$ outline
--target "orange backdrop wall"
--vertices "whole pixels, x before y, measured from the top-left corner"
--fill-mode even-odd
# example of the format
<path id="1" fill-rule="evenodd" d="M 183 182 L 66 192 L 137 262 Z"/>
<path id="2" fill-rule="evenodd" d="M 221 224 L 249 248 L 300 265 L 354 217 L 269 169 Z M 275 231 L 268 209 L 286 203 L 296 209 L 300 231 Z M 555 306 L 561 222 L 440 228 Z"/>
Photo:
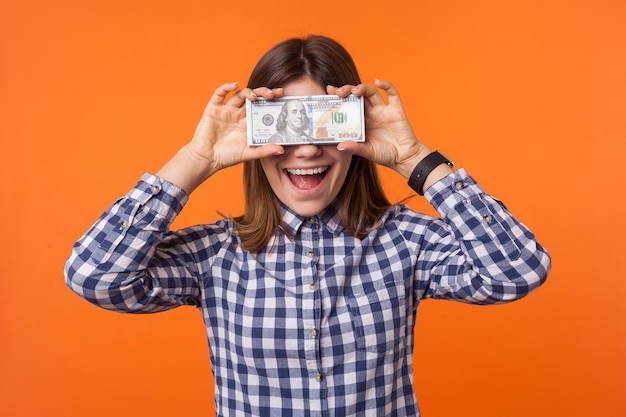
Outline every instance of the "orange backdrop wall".
<path id="1" fill-rule="evenodd" d="M 131 316 L 101 311 L 73 295 L 64 285 L 62 267 L 73 243 L 109 204 L 128 190 L 145 171 L 154 171 L 188 140 L 214 87 L 226 81 L 245 83 L 253 65 L 265 50 L 287 37 L 316 33 L 335 37 L 351 51 L 365 81 L 383 77 L 397 84 L 417 135 L 431 147 L 445 152 L 534 230 L 553 257 L 553 270 L 545 286 L 524 300 L 505 306 L 483 307 L 428 301 L 420 307 L 416 332 L 415 389 L 425 417 L 462 416 L 594 416 L 626 416 L 626 302 L 623 178 L 626 131 L 626 3 L 622 0 L 442 0 L 366 2 L 358 0 L 304 2 L 244 0 L 235 1 L 3 0 L 0 10 L 0 135 L 2 146 L 0 208 L 3 222 L 0 258 L 0 414 L 13 417 L 184 416 L 213 416 L 213 383 L 201 316 L 191 307 L 149 316 Z M 195 193 L 174 227 L 216 220 L 219 211 L 237 214 L 242 211 L 241 168 L 232 168 L 217 175 Z M 397 174 L 382 170 L 383 179 L 392 200 L 404 197 L 411 191 Z M 433 213 L 419 197 L 409 202 L 416 209 Z"/>

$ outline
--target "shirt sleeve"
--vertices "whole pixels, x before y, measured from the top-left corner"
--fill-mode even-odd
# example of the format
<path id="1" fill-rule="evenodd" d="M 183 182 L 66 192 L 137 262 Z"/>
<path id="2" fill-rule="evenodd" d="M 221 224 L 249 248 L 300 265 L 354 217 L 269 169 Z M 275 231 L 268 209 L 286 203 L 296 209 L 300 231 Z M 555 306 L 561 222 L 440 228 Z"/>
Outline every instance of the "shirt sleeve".
<path id="1" fill-rule="evenodd" d="M 199 283 L 192 256 L 186 248 L 185 236 L 169 232 L 169 226 L 189 198 L 182 189 L 151 174 L 145 174 L 133 189 L 125 196 L 116 201 L 76 243 L 65 265 L 65 280 L 70 289 L 88 301 L 101 307 L 117 311 L 147 313 L 165 310 L 182 305 L 197 305 L 199 293 Z"/>
<path id="2" fill-rule="evenodd" d="M 463 168 L 437 182 L 426 191 L 425 196 L 443 219 L 433 222 L 428 228 L 419 256 L 419 268 L 426 279 L 422 281 L 420 298 L 441 298 L 479 304 L 492 304 L 512 301 L 523 297 L 542 284 L 546 280 L 551 264 L 550 254 L 537 242 L 533 233 L 512 215 L 500 201 L 487 194 Z"/>

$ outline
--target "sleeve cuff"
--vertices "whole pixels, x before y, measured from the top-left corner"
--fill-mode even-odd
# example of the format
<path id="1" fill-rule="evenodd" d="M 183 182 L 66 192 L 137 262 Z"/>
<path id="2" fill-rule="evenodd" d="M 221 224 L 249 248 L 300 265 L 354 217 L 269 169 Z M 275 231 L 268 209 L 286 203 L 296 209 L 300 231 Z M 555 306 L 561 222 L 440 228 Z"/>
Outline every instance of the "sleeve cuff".
<path id="1" fill-rule="evenodd" d="M 472 177 L 461 167 L 453 173 L 443 178 L 427 189 L 424 195 L 427 200 L 443 218 L 460 203 L 466 202 L 483 195 L 484 191 Z"/>
<path id="2" fill-rule="evenodd" d="M 171 223 L 180 212 L 184 206 L 188 199 L 187 193 L 182 189 L 176 185 L 150 173 L 145 173 L 134 187 L 126 196 L 127 198 L 138 202 L 167 220 Z"/>

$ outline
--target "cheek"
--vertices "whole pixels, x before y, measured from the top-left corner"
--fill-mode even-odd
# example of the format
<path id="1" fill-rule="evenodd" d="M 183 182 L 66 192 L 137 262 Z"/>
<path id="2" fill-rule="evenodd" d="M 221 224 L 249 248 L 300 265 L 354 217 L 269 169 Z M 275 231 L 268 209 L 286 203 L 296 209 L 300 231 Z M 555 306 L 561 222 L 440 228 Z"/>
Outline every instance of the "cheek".
<path id="1" fill-rule="evenodd" d="M 260 162 L 264 173 L 266 177 L 273 189 L 279 180 L 280 174 L 277 168 L 277 164 L 269 159 L 261 159 Z"/>
<path id="2" fill-rule="evenodd" d="M 278 167 L 279 163 L 282 159 L 280 156 L 278 157 L 274 157 L 264 158 L 260 160 L 263 171 L 272 190 L 276 196 L 280 196 L 283 194 L 283 190 L 285 186 L 283 183 L 284 178 L 281 171 Z"/>
<path id="3" fill-rule="evenodd" d="M 341 158 L 338 158 L 338 163 L 336 164 L 337 170 L 337 174 L 336 179 L 337 185 L 340 189 L 344 184 L 351 164 L 352 156 L 341 153 Z"/>

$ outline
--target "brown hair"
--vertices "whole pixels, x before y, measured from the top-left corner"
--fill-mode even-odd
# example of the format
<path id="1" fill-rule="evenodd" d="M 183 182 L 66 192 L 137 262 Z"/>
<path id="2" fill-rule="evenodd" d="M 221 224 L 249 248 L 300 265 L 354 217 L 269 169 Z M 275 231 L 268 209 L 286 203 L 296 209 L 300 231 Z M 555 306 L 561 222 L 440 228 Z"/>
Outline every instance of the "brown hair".
<path id="1" fill-rule="evenodd" d="M 360 84 L 360 78 L 354 62 L 345 48 L 332 39 L 322 36 L 311 36 L 304 38 L 292 38 L 278 44 L 269 50 L 260 60 L 252 72 L 248 84 L 250 88 L 266 87 L 273 88 L 307 77 L 324 87 L 328 85 L 339 86 L 349 84 L 356 85 Z M 360 239 L 364 238 L 378 222 L 391 205 L 385 195 L 374 162 L 354 155 L 345 182 L 337 197 L 341 204 L 341 215 L 344 226 L 350 234 Z M 245 211 L 243 215 L 234 219 L 242 246 L 252 252 L 258 252 L 266 246 L 274 233 L 284 226 L 279 209 L 279 201 L 272 190 L 259 160 L 244 162 L 244 177 Z"/>

